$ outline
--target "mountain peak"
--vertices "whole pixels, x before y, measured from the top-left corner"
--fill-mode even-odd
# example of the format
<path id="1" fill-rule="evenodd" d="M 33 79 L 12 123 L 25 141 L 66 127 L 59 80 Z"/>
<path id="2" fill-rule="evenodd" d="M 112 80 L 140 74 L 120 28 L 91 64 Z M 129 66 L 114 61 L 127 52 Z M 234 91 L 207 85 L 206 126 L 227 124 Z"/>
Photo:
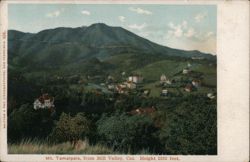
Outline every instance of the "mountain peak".
<path id="1" fill-rule="evenodd" d="M 92 28 L 110 28 L 110 26 L 109 26 L 104 23 L 93 23 L 95 24 L 91 24 L 91 25 L 87 27 Z"/>
<path id="2" fill-rule="evenodd" d="M 194 51 L 188 51 L 173 49 L 163 46 L 159 45 L 137 35 L 121 27 L 115 27 L 107 25 L 104 23 L 95 23 L 89 26 L 74 28 L 65 27 L 61 27 L 53 29 L 48 29 L 28 36 L 24 33 L 20 33 L 13 31 L 9 32 L 14 36 L 10 37 L 16 40 L 27 38 L 29 42 L 34 42 L 34 49 L 37 45 L 36 42 L 43 42 L 43 43 L 39 49 L 40 50 L 48 46 L 48 44 L 52 45 L 53 44 L 57 45 L 60 44 L 64 45 L 66 43 L 75 45 L 76 41 L 79 45 L 77 46 L 78 52 L 84 55 L 84 56 L 90 53 L 95 53 L 97 55 L 108 55 L 108 53 L 113 50 L 115 54 L 118 51 L 122 52 L 133 51 L 141 51 L 141 53 L 159 54 L 171 56 L 189 57 L 198 56 L 204 56 L 208 58 L 213 57 L 209 55 L 202 55 L 205 54 L 200 52 Z M 26 44 L 22 46 L 23 51 L 30 48 L 31 44 Z M 83 45 L 87 47 L 95 48 L 97 49 L 87 49 L 83 49 Z M 72 49 L 76 50 L 76 47 L 72 45 Z M 31 50 L 28 52 L 33 53 L 33 51 Z M 43 53 L 48 53 L 47 51 Z M 93 52 L 89 51 L 93 50 Z"/>

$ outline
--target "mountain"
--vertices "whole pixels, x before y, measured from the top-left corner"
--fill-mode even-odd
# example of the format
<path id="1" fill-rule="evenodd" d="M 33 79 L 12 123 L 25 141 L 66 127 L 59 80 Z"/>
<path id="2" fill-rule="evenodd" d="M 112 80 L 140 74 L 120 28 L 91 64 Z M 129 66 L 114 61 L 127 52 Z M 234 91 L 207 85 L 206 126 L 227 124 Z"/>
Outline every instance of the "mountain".
<path id="1" fill-rule="evenodd" d="M 127 30 L 120 27 L 111 27 L 102 23 L 97 23 L 86 27 L 70 28 L 62 27 L 44 30 L 37 33 L 24 33 L 19 31 L 11 30 L 8 31 L 8 62 L 10 70 L 17 69 L 22 72 L 31 73 L 37 73 L 39 72 L 69 74 L 73 72 L 77 73 L 92 75 L 110 73 L 119 73 L 123 70 L 131 72 L 157 61 L 165 60 L 170 58 L 177 60 L 176 65 L 179 62 L 187 59 L 192 61 L 191 57 L 203 57 L 205 60 L 215 62 L 216 57 L 210 54 L 206 54 L 198 51 L 185 51 L 162 46 L 143 38 Z"/>

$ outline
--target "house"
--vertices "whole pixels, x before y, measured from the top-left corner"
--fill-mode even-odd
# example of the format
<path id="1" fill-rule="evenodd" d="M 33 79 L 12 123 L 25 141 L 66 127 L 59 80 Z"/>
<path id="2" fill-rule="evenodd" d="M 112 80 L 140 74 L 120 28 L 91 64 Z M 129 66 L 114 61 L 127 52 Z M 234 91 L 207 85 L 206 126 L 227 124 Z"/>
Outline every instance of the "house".
<path id="1" fill-rule="evenodd" d="M 115 89 L 115 85 L 113 84 L 109 84 L 108 87 L 109 90 L 114 90 Z"/>
<path id="2" fill-rule="evenodd" d="M 39 101 L 39 99 L 36 99 L 33 104 L 34 106 L 35 111 L 36 110 L 40 108 L 44 108 L 44 104 L 43 106 L 42 102 Z"/>
<path id="3" fill-rule="evenodd" d="M 124 83 L 118 85 L 120 86 L 120 87 L 124 89 L 125 88 L 127 88 L 127 85 Z"/>
<path id="4" fill-rule="evenodd" d="M 160 82 L 162 83 L 166 82 L 167 78 L 166 75 L 162 74 L 160 78 Z"/>
<path id="5" fill-rule="evenodd" d="M 192 84 L 187 84 L 184 89 L 186 92 L 190 92 L 194 89 L 193 88 Z"/>
<path id="6" fill-rule="evenodd" d="M 166 81 L 167 84 L 171 85 L 172 84 L 172 80 L 168 79 Z"/>
<path id="7" fill-rule="evenodd" d="M 143 91 L 143 94 L 147 96 L 150 94 L 150 90 L 148 89 L 147 89 Z"/>
<path id="8" fill-rule="evenodd" d="M 213 99 L 215 98 L 214 94 L 212 93 L 208 93 L 207 96 L 208 98 Z"/>
<path id="9" fill-rule="evenodd" d="M 46 93 L 44 94 L 35 100 L 33 104 L 35 110 L 40 109 L 50 109 L 55 107 L 54 104 L 54 97 L 49 96 L 48 93 Z"/>
<path id="10" fill-rule="evenodd" d="M 201 83 L 201 81 L 197 79 L 195 79 L 192 81 L 192 85 L 197 88 L 200 87 Z"/>
<path id="11" fill-rule="evenodd" d="M 125 82 L 125 83 L 127 87 L 127 88 L 131 89 L 135 89 L 136 88 L 136 84 L 131 81 L 129 81 Z"/>
<path id="12" fill-rule="evenodd" d="M 187 65 L 187 67 L 191 67 L 192 66 L 189 62 Z"/>
<path id="13" fill-rule="evenodd" d="M 116 86 L 116 90 L 119 94 L 123 94 L 126 93 L 126 85 L 125 87 L 123 86 L 120 85 L 122 84 Z"/>
<path id="14" fill-rule="evenodd" d="M 168 90 L 167 89 L 163 89 L 161 92 L 161 96 L 167 96 L 168 92 Z"/>
<path id="15" fill-rule="evenodd" d="M 183 69 L 183 74 L 188 74 L 192 71 L 190 69 L 186 68 Z"/>
<path id="16" fill-rule="evenodd" d="M 131 75 L 130 77 L 129 75 L 128 81 L 130 81 L 136 83 L 142 83 L 143 81 L 143 77 L 139 75 Z"/>

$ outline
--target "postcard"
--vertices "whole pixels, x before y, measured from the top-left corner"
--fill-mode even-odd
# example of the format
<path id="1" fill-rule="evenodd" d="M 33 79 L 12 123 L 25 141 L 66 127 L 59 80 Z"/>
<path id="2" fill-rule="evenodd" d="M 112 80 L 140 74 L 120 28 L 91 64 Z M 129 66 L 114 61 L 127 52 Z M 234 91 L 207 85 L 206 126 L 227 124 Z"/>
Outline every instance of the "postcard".
<path id="1" fill-rule="evenodd" d="M 0 82 L 1 126 L 0 161 L 7 161 L 125 161 L 150 161 L 189 162 L 193 161 L 226 162 L 245 162 L 249 160 L 249 1 L 149 1 L 110 0 L 96 1 L 74 0 L 39 0 L 2 0 L 1 5 L 1 56 L 1 78 Z"/>

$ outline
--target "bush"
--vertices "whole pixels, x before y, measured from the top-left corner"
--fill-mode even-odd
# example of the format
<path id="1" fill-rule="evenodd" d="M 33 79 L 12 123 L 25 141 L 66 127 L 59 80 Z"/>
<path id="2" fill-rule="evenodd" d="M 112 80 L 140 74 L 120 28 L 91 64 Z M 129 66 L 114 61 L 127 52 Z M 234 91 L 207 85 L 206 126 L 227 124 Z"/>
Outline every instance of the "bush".
<path id="1" fill-rule="evenodd" d="M 165 143 L 165 150 L 167 154 L 180 154 L 185 155 L 189 154 L 194 155 L 203 155 L 208 154 L 213 155 L 217 154 L 217 132 L 216 101 L 212 101 L 202 96 L 189 96 L 184 98 L 180 103 L 176 103 L 176 107 L 170 111 L 170 110 L 166 113 L 166 117 L 165 124 L 161 129 L 159 138 Z"/>
<path id="2" fill-rule="evenodd" d="M 8 141 L 11 142 L 15 142 L 23 138 L 44 138 L 49 134 L 51 130 L 53 125 L 53 121 L 51 118 L 49 110 L 34 110 L 32 105 L 28 104 L 22 104 L 20 108 L 13 110 L 13 112 L 9 115 L 8 120 Z"/>
<path id="3" fill-rule="evenodd" d="M 109 117 L 105 115 L 97 122 L 97 130 L 99 134 L 103 139 L 102 139 L 104 143 L 111 147 L 115 150 L 120 151 L 126 153 L 137 153 L 142 150 L 148 149 L 152 152 L 154 152 L 160 149 L 160 146 L 158 141 L 155 137 L 156 132 L 157 134 L 157 129 L 154 125 L 152 119 L 148 117 L 143 115 L 139 115 L 129 116 L 125 114 L 116 114 L 110 117 Z"/>
<path id="4" fill-rule="evenodd" d="M 68 114 L 62 113 L 58 122 L 56 122 L 56 125 L 53 130 L 49 136 L 49 140 L 57 143 L 60 142 L 65 142 L 69 141 L 74 145 L 75 145 L 77 141 L 84 138 L 88 134 L 89 130 L 89 122 L 87 118 L 85 117 L 84 113 L 79 113 L 74 117 L 72 117 Z"/>

